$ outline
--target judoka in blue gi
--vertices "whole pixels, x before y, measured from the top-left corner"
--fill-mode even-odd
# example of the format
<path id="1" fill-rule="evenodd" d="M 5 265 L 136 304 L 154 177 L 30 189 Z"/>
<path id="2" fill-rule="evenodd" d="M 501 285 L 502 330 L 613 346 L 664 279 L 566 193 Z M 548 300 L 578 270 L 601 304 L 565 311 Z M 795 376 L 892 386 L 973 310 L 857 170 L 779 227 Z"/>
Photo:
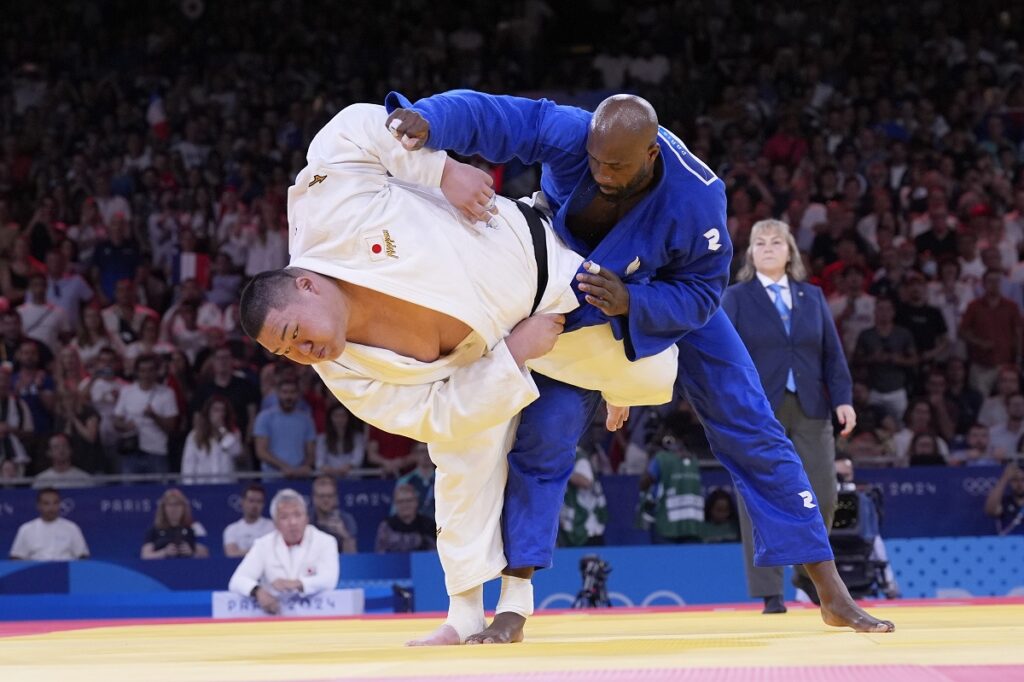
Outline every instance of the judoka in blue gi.
<path id="1" fill-rule="evenodd" d="M 551 210 L 555 231 L 568 246 L 589 259 L 576 277 L 581 307 L 567 317 L 566 330 L 609 322 L 631 360 L 650 356 L 674 344 L 680 345 L 678 386 L 702 421 L 712 450 L 729 471 L 749 510 L 753 521 L 756 566 L 804 564 L 819 594 L 823 619 L 828 624 L 872 632 L 891 632 L 893 624 L 870 616 L 856 605 L 839 577 L 817 503 L 798 456 L 772 412 L 749 354 L 719 304 L 728 280 L 732 249 L 726 226 L 725 184 L 672 133 L 658 125 L 655 110 L 641 98 L 621 94 L 605 100 L 593 113 L 551 102 L 457 90 L 411 102 L 399 93 L 389 93 L 385 103 L 391 114 L 386 124 L 409 150 L 427 146 L 503 163 L 515 158 L 526 164 L 542 164 L 541 189 Z M 598 394 L 537 376 L 541 397 L 524 410 L 509 464 L 503 524 L 508 575 L 528 580 L 536 567 L 550 567 L 566 482 L 573 468 L 576 443 L 592 419 L 599 400 Z M 486 221 L 489 209 L 477 173 L 442 178 L 442 192 L 464 213 Z M 468 642 L 504 642 L 519 639 L 528 613 L 499 612 L 490 626 Z M 610 406 L 609 429 L 621 424 L 623 412 Z"/>

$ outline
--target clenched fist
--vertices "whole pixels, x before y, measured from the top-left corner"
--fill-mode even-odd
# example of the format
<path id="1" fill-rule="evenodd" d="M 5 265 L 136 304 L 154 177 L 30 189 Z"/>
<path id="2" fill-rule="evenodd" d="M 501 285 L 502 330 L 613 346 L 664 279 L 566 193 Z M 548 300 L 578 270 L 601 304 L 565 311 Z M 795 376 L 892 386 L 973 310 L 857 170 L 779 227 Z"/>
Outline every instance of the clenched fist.
<path id="1" fill-rule="evenodd" d="M 563 314 L 539 314 L 527 318 L 519 323 L 505 339 L 506 345 L 519 366 L 523 366 L 526 361 L 535 358 L 541 357 L 552 349 L 559 335 L 564 328 L 565 318 Z"/>
<path id="2" fill-rule="evenodd" d="M 390 132 L 399 140 L 405 148 L 411 151 L 417 150 L 425 146 L 429 137 L 429 122 L 418 113 L 407 109 L 399 108 L 392 112 L 386 120 L 385 125 Z"/>

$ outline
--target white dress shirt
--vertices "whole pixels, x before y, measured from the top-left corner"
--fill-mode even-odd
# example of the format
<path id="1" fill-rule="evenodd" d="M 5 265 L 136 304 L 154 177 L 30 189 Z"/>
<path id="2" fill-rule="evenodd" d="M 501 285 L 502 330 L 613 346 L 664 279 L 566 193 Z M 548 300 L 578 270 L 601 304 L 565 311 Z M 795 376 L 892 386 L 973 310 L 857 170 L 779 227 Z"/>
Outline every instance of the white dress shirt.
<path id="1" fill-rule="evenodd" d="M 759 272 L 756 275 L 759 281 L 765 289 L 771 301 L 775 304 L 775 292 L 767 288 L 773 284 L 777 284 L 782 288 L 780 293 L 787 308 L 791 310 L 793 306 L 791 289 L 788 280 L 788 275 L 784 274 L 777 282 Z"/>

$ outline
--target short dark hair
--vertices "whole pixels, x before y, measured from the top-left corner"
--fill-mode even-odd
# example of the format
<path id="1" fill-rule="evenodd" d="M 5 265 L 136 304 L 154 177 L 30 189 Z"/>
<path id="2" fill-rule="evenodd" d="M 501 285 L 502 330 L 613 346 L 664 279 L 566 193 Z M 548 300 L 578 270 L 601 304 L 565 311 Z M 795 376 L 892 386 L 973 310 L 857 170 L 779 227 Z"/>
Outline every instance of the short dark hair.
<path id="1" fill-rule="evenodd" d="M 56 488 L 52 487 L 45 487 L 38 490 L 36 498 L 37 503 L 40 502 L 43 497 L 48 494 L 52 494 L 58 497 L 58 501 L 60 498 L 60 493 Z"/>
<path id="2" fill-rule="evenodd" d="M 288 288 L 283 285 L 294 280 L 302 271 L 295 268 L 285 268 L 260 273 L 254 276 L 243 289 L 240 299 L 239 308 L 240 323 L 244 332 L 254 340 L 260 335 L 270 309 L 280 309 L 289 297 Z"/>
<path id="3" fill-rule="evenodd" d="M 263 485 L 254 481 L 253 483 L 250 483 L 244 488 L 242 497 L 244 497 L 250 492 L 256 492 L 262 495 L 266 498 L 266 491 Z"/>

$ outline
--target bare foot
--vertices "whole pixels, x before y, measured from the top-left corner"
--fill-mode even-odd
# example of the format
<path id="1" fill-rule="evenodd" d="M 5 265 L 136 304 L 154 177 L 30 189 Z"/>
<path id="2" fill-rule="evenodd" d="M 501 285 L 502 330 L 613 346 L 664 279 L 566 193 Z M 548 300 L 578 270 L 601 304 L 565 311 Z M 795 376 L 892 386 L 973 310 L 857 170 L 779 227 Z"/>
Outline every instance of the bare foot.
<path id="1" fill-rule="evenodd" d="M 826 561 L 803 565 L 817 590 L 820 601 L 821 614 L 825 623 L 831 626 L 842 627 L 849 627 L 858 632 L 888 633 L 895 630 L 894 623 L 875 618 L 859 607 L 853 600 L 837 572 L 834 561 Z"/>
<path id="2" fill-rule="evenodd" d="M 849 596 L 846 600 L 842 599 L 827 603 L 823 600 L 821 606 L 821 613 L 824 622 L 830 626 L 843 627 L 849 627 L 858 632 L 887 633 L 895 631 L 895 625 L 890 621 L 877 619 L 859 607 Z"/>
<path id="3" fill-rule="evenodd" d="M 524 637 L 524 627 L 526 620 L 523 616 L 510 612 L 497 613 L 490 626 L 482 631 L 467 638 L 466 644 L 492 644 L 515 643 L 521 642 Z"/>
<path id="4" fill-rule="evenodd" d="M 411 640 L 406 642 L 406 646 L 412 647 L 425 646 L 437 646 L 456 645 L 461 644 L 461 640 L 458 634 L 454 628 L 447 624 L 443 624 L 435 630 L 425 637 L 420 639 Z"/>

